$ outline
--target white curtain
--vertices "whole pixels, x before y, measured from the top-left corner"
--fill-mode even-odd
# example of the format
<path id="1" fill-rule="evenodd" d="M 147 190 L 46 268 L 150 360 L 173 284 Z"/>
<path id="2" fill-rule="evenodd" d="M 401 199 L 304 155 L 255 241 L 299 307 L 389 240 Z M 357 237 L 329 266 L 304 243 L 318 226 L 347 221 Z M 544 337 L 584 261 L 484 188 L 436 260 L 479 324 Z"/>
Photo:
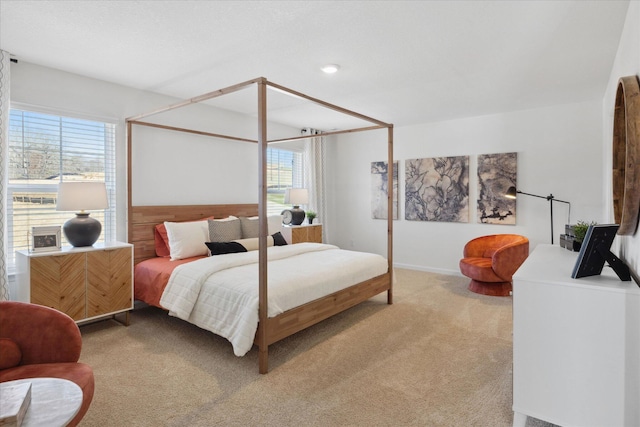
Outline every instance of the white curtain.
<path id="1" fill-rule="evenodd" d="M 6 206 L 8 171 L 7 172 L 9 112 L 10 67 L 10 56 L 8 52 L 0 50 L 0 300 L 9 300 L 9 293 L 7 267 L 7 256 L 6 252 L 7 244 L 6 226 L 7 222 L 6 216 Z"/>
<path id="2" fill-rule="evenodd" d="M 305 144 L 305 150 L 304 155 L 305 163 L 304 168 L 305 174 L 304 183 L 304 187 L 308 189 L 309 195 L 309 203 L 307 209 L 317 213 L 317 217 L 314 222 L 322 223 L 323 239 L 325 243 L 328 224 L 326 220 L 327 216 L 326 196 L 325 161 L 325 138 L 317 131 L 310 129 L 311 134 L 317 134 L 317 136 L 307 140 Z"/>

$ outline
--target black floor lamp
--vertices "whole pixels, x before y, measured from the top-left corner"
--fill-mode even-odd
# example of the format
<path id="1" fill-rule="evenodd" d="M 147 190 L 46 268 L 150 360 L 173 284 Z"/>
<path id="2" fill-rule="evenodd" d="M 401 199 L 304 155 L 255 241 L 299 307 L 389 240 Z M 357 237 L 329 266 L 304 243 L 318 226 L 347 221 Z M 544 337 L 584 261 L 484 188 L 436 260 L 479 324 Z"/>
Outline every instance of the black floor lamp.
<path id="1" fill-rule="evenodd" d="M 505 198 L 516 199 L 517 194 L 522 194 L 534 197 L 541 198 L 545 199 L 549 201 L 550 209 L 551 231 L 551 244 L 555 243 L 554 242 L 553 219 L 553 202 L 560 202 L 568 204 L 569 206 L 568 223 L 570 223 L 570 214 L 571 206 L 570 202 L 562 200 L 557 199 L 551 194 L 547 196 L 541 196 L 523 192 L 516 189 L 516 187 L 511 186 L 505 194 Z"/>

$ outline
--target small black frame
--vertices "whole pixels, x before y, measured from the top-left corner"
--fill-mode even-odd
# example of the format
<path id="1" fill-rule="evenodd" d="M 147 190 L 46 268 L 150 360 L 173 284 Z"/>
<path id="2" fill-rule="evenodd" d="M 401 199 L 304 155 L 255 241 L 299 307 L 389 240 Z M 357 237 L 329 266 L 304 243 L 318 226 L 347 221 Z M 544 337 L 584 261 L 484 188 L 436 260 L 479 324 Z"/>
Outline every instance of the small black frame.
<path id="1" fill-rule="evenodd" d="M 622 281 L 631 281 L 630 271 L 627 265 L 610 251 L 611 246 L 618 230 L 620 224 L 599 224 L 597 225 L 591 225 L 587 231 L 571 276 L 573 278 L 577 278 L 600 275 L 606 261 Z"/>

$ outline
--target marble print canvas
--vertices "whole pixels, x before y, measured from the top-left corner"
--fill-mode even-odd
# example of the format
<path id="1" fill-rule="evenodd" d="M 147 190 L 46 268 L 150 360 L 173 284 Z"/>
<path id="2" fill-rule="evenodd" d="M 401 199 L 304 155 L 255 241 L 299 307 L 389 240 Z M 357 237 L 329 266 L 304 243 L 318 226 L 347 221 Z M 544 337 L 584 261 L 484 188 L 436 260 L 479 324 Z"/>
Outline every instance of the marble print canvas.
<path id="1" fill-rule="evenodd" d="M 372 196 L 371 201 L 372 218 L 377 219 L 388 219 L 388 162 L 385 161 L 371 162 L 371 192 Z M 398 170 L 399 166 L 398 161 L 394 162 L 393 181 L 393 220 L 398 219 Z"/>
<path id="2" fill-rule="evenodd" d="M 511 186 L 516 187 L 517 153 L 508 153 L 486 154 L 478 156 L 478 188 L 477 215 L 478 223 L 513 225 L 516 223 L 516 199 L 507 199 L 504 195 Z"/>
<path id="3" fill-rule="evenodd" d="M 438 157 L 407 160 L 405 166 L 405 216 L 406 220 L 453 222 L 469 222 L 469 156 L 457 156 L 455 157 Z"/>

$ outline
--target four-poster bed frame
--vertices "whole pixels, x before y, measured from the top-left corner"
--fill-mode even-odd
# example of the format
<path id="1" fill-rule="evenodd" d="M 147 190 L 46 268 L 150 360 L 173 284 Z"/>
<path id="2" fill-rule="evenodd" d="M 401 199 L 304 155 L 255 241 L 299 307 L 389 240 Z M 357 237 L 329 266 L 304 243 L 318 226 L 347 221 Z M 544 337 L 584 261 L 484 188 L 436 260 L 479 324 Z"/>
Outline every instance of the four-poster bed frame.
<path id="1" fill-rule="evenodd" d="M 267 88 L 270 87 L 279 91 L 341 113 L 369 122 L 371 126 L 327 132 L 323 136 L 387 128 L 388 141 L 388 188 L 393 189 L 393 125 L 345 109 L 273 83 L 261 77 L 125 119 L 127 126 L 128 182 L 128 241 L 134 245 L 134 264 L 154 256 L 154 226 L 165 221 L 182 221 L 199 219 L 211 215 L 220 218 L 230 215 L 243 216 L 259 215 L 259 260 L 258 275 L 259 297 L 259 323 L 254 343 L 259 347 L 259 373 L 268 373 L 268 346 L 284 338 L 362 302 L 382 292 L 387 292 L 387 303 L 392 304 L 392 239 L 393 214 L 392 191 L 388 191 L 387 252 L 388 269 L 386 273 L 290 310 L 272 318 L 268 318 L 267 253 L 267 179 L 266 157 L 268 143 L 288 141 L 309 138 L 303 136 L 267 141 Z M 259 204 L 229 205 L 163 206 L 134 206 L 132 202 L 132 160 L 133 126 L 144 126 L 259 144 Z M 251 85 L 257 85 L 258 119 L 258 139 L 254 140 L 141 121 L 147 117 L 211 99 L 246 88 Z"/>

